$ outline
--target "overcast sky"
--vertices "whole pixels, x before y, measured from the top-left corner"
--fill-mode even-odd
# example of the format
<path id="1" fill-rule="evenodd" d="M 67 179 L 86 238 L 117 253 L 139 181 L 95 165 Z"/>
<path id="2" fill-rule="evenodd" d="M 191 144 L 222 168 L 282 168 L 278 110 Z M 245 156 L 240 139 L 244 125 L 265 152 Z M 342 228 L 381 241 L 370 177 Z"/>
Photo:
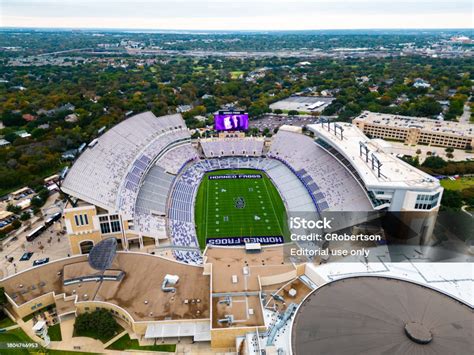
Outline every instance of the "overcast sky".
<path id="1" fill-rule="evenodd" d="M 473 28 L 474 17 L 473 0 L 212 0 L 206 1 L 196 0 L 17 0 L 0 0 L 0 23 L 2 27 L 48 27 L 95 28 L 162 29 L 201 30 L 290 30 L 335 29 L 404 28 Z"/>

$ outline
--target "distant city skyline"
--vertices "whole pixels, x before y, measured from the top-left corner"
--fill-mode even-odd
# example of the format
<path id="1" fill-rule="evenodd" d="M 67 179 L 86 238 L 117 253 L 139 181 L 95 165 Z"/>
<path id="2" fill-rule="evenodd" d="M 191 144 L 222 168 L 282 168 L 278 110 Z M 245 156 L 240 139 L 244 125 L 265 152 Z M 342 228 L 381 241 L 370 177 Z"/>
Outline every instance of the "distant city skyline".
<path id="1" fill-rule="evenodd" d="M 2 0 L 1 4 L 0 23 L 1 27 L 86 28 L 180 30 L 307 30 L 330 29 L 398 29 L 473 28 L 474 8 L 472 0 L 397 0 L 221 0 L 198 1 L 186 0 L 139 0 L 135 1 L 113 0 Z"/>

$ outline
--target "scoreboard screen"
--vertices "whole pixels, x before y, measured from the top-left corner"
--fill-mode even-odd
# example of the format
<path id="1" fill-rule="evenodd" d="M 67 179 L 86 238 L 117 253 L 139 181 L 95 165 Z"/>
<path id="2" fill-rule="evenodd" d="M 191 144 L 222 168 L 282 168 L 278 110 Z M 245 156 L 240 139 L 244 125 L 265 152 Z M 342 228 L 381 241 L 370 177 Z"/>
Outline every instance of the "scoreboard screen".
<path id="1" fill-rule="evenodd" d="M 214 117 L 215 121 L 215 129 L 219 131 L 227 131 L 248 130 L 248 114 L 244 112 L 232 111 L 219 111 L 219 113 Z"/>

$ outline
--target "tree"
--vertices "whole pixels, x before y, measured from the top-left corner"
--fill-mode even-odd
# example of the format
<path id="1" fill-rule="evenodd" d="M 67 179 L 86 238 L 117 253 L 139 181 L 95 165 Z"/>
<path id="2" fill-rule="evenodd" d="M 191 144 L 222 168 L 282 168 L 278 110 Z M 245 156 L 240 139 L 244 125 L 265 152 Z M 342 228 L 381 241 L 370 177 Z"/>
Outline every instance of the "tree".
<path id="1" fill-rule="evenodd" d="M 17 219 L 15 219 L 12 223 L 12 227 L 15 229 L 19 229 L 20 228 L 22 223 Z"/>
<path id="2" fill-rule="evenodd" d="M 4 288 L 2 287 L 0 287 L 0 309 L 3 309 L 7 304 L 8 303 Z"/>
<path id="3" fill-rule="evenodd" d="M 469 206 L 474 206 L 474 187 L 469 187 L 467 188 L 462 190 L 461 193 L 464 200 Z"/>
<path id="4" fill-rule="evenodd" d="M 449 147 L 445 149 L 445 152 L 449 153 L 453 153 L 454 152 L 454 148 L 450 147 Z"/>
<path id="5" fill-rule="evenodd" d="M 31 199 L 31 206 L 34 208 L 39 208 L 43 206 L 45 202 L 46 201 L 42 200 L 39 196 L 36 196 Z"/>
<path id="6" fill-rule="evenodd" d="M 295 116 L 299 115 L 299 112 L 296 110 L 290 110 L 288 113 L 289 116 Z"/>
<path id="7" fill-rule="evenodd" d="M 25 122 L 21 116 L 22 115 L 16 114 L 11 113 L 13 112 L 5 112 L 5 113 L 1 118 L 1 119 L 6 127 L 15 126 L 21 126 L 25 124 Z"/>
<path id="8" fill-rule="evenodd" d="M 7 211 L 11 212 L 15 214 L 19 214 L 21 212 L 21 208 L 20 206 L 16 206 L 9 203 L 6 208 L 7 210 Z"/>
<path id="9" fill-rule="evenodd" d="M 114 318 L 111 313 L 104 309 L 99 309 L 89 313 L 84 313 L 77 316 L 74 326 L 74 330 L 75 334 L 79 336 L 84 335 L 88 335 L 92 333 L 98 337 L 107 339 L 112 337 L 115 333 L 118 328 L 118 324 Z"/>
<path id="10" fill-rule="evenodd" d="M 281 114 L 284 112 L 280 109 L 276 109 L 272 111 L 276 114 Z"/>
<path id="11" fill-rule="evenodd" d="M 25 221 L 29 219 L 30 219 L 31 216 L 29 212 L 23 212 L 20 217 L 21 222 L 22 221 Z"/>
<path id="12" fill-rule="evenodd" d="M 426 158 L 422 165 L 424 167 L 435 169 L 439 169 L 445 167 L 447 164 L 448 163 L 441 158 L 442 157 L 435 156 L 431 156 Z"/>
<path id="13" fill-rule="evenodd" d="M 460 209 L 463 205 L 461 192 L 454 190 L 445 190 L 443 193 L 441 204 L 446 207 L 450 209 Z"/>

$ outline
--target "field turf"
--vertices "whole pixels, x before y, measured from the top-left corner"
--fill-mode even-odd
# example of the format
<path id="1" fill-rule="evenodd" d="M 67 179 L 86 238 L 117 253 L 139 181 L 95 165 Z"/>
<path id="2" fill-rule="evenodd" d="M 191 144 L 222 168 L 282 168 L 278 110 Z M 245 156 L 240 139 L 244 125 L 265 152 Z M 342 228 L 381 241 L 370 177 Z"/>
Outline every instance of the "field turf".
<path id="1" fill-rule="evenodd" d="M 277 190 L 266 174 L 261 171 L 247 170 L 225 170 L 210 172 L 205 174 L 198 191 L 195 208 L 195 221 L 199 243 L 201 247 L 205 247 L 207 238 L 231 237 L 278 236 L 288 236 L 288 231 L 285 207 Z M 209 180 L 209 175 L 228 175 L 230 174 L 259 174 L 263 178 L 239 179 L 229 179 Z"/>

